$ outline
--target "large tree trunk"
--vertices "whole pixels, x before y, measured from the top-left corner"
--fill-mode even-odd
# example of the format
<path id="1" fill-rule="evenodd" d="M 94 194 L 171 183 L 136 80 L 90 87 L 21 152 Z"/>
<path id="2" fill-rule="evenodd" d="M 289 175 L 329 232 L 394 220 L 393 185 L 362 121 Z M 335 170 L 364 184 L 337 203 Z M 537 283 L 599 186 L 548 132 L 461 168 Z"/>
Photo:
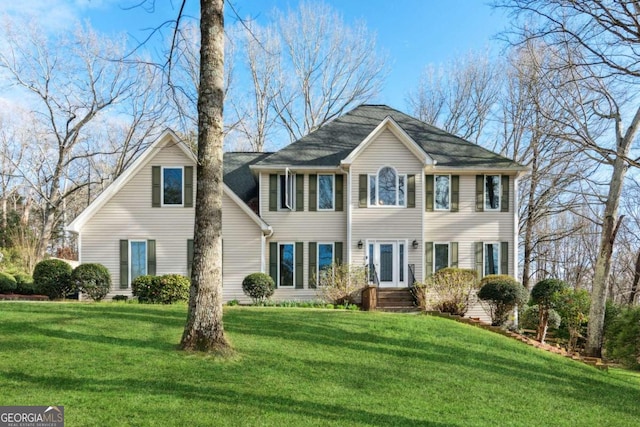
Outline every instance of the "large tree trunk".
<path id="1" fill-rule="evenodd" d="M 604 219 L 601 234 L 601 239 L 594 274 L 587 335 L 586 352 L 588 356 L 601 357 L 603 339 L 604 321 L 608 280 L 614 243 L 619 224 L 618 211 L 624 179 L 627 171 L 628 165 L 623 157 L 618 155 L 614 162 L 611 181 L 607 200 L 605 204 Z M 626 156 L 626 151 L 622 154 Z"/>
<path id="2" fill-rule="evenodd" d="M 200 80 L 198 103 L 198 147 L 197 188 L 195 212 L 194 253 L 188 316 L 181 342 L 181 348 L 187 350 L 225 352 L 230 348 L 223 330 L 222 288 L 222 248 L 221 233 L 222 229 L 223 155 L 224 43 L 223 0 L 201 0 L 201 47 Z"/>

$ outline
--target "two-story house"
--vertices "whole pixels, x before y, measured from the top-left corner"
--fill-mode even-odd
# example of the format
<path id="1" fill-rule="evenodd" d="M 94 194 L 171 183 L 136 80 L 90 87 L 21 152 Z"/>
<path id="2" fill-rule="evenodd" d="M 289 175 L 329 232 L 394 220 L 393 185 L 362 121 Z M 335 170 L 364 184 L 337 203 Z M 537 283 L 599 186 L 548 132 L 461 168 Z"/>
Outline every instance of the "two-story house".
<path id="1" fill-rule="evenodd" d="M 223 283 L 225 300 L 249 301 L 240 288 L 244 276 L 257 270 L 270 274 L 278 286 L 274 298 L 306 300 L 317 298 L 315 279 L 322 268 L 334 262 L 369 265 L 371 283 L 381 287 L 405 288 L 447 265 L 476 269 L 481 276 L 495 273 L 514 275 L 518 256 L 517 184 L 526 167 L 384 105 L 362 105 L 275 153 L 225 153 L 224 162 L 223 231 Z M 130 293 L 130 282 L 140 274 L 190 273 L 195 195 L 194 155 L 172 132 L 168 131 L 68 226 L 79 235 L 80 262 L 100 262 L 110 270 L 115 284 L 111 295 Z"/>

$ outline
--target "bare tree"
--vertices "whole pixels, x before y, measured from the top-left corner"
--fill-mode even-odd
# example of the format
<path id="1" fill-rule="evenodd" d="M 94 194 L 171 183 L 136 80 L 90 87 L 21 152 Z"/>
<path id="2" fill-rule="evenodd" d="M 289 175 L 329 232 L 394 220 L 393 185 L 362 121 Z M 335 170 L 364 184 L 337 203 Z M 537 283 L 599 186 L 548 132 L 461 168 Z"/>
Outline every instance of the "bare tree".
<path id="1" fill-rule="evenodd" d="M 223 0 L 201 0 L 201 17 L 200 22 L 201 38 L 200 61 L 200 75 L 198 97 L 198 143 L 197 186 L 195 210 L 194 253 L 188 316 L 180 346 L 186 350 L 226 352 L 231 348 L 225 337 L 223 325 L 222 294 L 222 235 L 223 149 L 224 130 L 223 119 L 224 87 L 224 29 Z"/>
<path id="2" fill-rule="evenodd" d="M 502 84 L 499 64 L 491 61 L 486 54 L 477 54 L 469 53 L 464 57 L 456 59 L 444 66 L 438 67 L 428 66 L 420 77 L 417 89 L 407 95 L 407 102 L 413 114 L 420 119 L 461 137 L 477 143 L 481 137 L 490 117 L 492 107 L 498 98 Z"/>
<path id="3" fill-rule="evenodd" d="M 329 5 L 320 3 L 301 2 L 297 10 L 277 14 L 277 31 L 280 35 L 283 53 L 281 64 L 284 87 L 276 94 L 274 106 L 280 121 L 293 141 L 316 129 L 351 108 L 372 98 L 380 89 L 386 75 L 385 58 L 377 53 L 376 38 L 361 22 L 349 27 Z"/>
<path id="4" fill-rule="evenodd" d="M 630 153 L 640 125 L 640 106 L 630 91 L 637 92 L 634 88 L 640 76 L 640 34 L 637 29 L 640 6 L 637 2 L 582 1 L 570 2 L 562 0 L 505 0 L 497 2 L 499 6 L 511 8 L 515 14 L 528 20 L 515 27 L 514 32 L 519 40 L 543 39 L 559 51 L 560 69 L 573 75 L 571 83 L 580 99 L 579 108 L 570 110 L 574 116 L 574 129 L 572 141 L 579 146 L 590 150 L 611 168 L 610 182 L 606 191 L 599 248 L 592 287 L 592 302 L 589 315 L 588 336 L 586 352 L 591 356 L 601 355 L 607 287 L 615 238 L 620 226 L 619 206 L 624 182 L 629 166 L 639 166 L 639 159 L 631 158 Z M 612 136 L 608 143 L 593 137 L 590 127 L 594 122 L 610 124 Z"/>

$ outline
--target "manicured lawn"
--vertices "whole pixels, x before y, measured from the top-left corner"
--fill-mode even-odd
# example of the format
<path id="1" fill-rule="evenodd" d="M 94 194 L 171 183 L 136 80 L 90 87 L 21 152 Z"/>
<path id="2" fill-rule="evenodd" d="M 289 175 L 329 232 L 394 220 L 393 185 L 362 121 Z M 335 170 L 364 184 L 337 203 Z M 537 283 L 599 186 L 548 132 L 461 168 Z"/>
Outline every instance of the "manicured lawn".
<path id="1" fill-rule="evenodd" d="M 324 310 L 226 307 L 225 327 L 238 355 L 229 361 L 176 351 L 186 313 L 186 306 L 149 306 L 133 304 L 24 303 L 0 302 L 0 405 L 65 405 L 66 426 L 219 426 L 358 425 L 494 426 L 498 425 L 637 426 L 640 422 L 640 376 L 620 369 L 605 372 L 525 346 L 515 341 L 453 321 L 428 316 Z"/>

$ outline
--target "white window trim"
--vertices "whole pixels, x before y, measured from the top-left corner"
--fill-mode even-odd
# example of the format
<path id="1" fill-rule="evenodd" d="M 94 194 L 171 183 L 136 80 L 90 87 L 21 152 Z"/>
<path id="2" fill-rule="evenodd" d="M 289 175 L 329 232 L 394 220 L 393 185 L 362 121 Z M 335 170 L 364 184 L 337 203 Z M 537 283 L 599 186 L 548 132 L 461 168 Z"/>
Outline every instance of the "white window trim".
<path id="1" fill-rule="evenodd" d="M 448 254 L 447 265 L 445 268 L 447 268 L 451 267 L 451 242 L 433 242 L 432 270 L 431 274 L 436 272 L 436 245 L 447 245 L 448 250 Z"/>
<path id="2" fill-rule="evenodd" d="M 335 211 L 335 183 L 336 179 L 335 178 L 335 174 L 317 174 L 316 191 L 316 198 L 317 196 L 316 205 L 318 211 Z M 331 202 L 332 208 L 320 208 L 320 176 L 328 176 L 332 177 L 332 183 Z"/>
<path id="3" fill-rule="evenodd" d="M 407 193 L 408 185 L 407 174 L 399 174 L 397 169 L 392 166 L 385 165 L 380 167 L 376 173 L 367 175 L 367 207 L 382 208 L 382 209 L 391 208 L 406 208 L 408 195 Z M 370 181 L 371 177 L 375 177 L 376 187 L 376 191 L 375 193 L 376 203 L 379 199 L 379 179 L 378 179 L 380 171 L 385 168 L 390 168 L 394 170 L 396 177 L 395 187 L 396 189 L 396 205 L 388 205 L 372 204 L 370 194 Z M 404 204 L 399 204 L 400 191 L 399 190 L 399 184 L 400 176 L 404 177 L 405 196 L 404 200 Z"/>
<path id="4" fill-rule="evenodd" d="M 132 239 L 128 241 L 128 266 L 129 288 L 130 288 L 133 281 L 132 272 L 132 264 L 131 260 L 132 256 L 132 252 L 131 243 L 145 243 L 145 256 L 144 271 L 144 275 L 148 275 L 148 255 L 149 257 L 148 241 L 144 239 Z"/>
<path id="5" fill-rule="evenodd" d="M 291 172 L 289 168 L 286 168 L 284 174 L 278 174 L 277 189 L 277 211 L 294 211 L 295 204 L 296 200 L 296 185 L 295 174 Z M 289 181 L 291 181 L 291 196 L 289 201 L 289 194 L 285 194 L 285 207 L 281 207 L 282 193 L 281 183 L 280 181 L 283 176 L 285 177 L 285 191 L 289 186 Z"/>
<path id="6" fill-rule="evenodd" d="M 317 242 L 316 247 L 316 276 L 319 281 L 321 268 L 320 267 L 320 246 L 323 245 L 330 245 L 332 248 L 332 266 L 335 262 L 335 242 Z"/>
<path id="7" fill-rule="evenodd" d="M 502 195 L 502 178 L 501 180 L 502 175 L 498 174 L 485 175 L 485 173 L 483 183 L 483 193 L 484 211 L 497 212 L 501 211 Z M 498 176 L 498 195 L 497 193 L 498 200 L 498 208 L 492 208 L 488 207 L 488 203 L 486 191 L 486 182 L 488 176 Z"/>
<path id="8" fill-rule="evenodd" d="M 278 242 L 277 276 L 278 282 L 278 288 L 288 288 L 290 289 L 295 288 L 296 268 L 296 251 L 295 242 Z M 282 253 L 281 248 L 286 245 L 291 245 L 293 250 L 293 260 L 292 267 L 293 265 L 292 276 L 292 285 L 282 285 L 281 282 L 280 272 L 281 270 L 281 257 Z"/>
<path id="9" fill-rule="evenodd" d="M 493 274 L 502 274 L 501 271 L 501 242 L 495 242 L 491 241 L 489 242 L 483 242 L 483 277 L 487 276 L 486 269 L 486 246 L 490 244 L 492 245 L 496 245 L 498 253 L 498 261 L 496 267 L 497 272 Z"/>
<path id="10" fill-rule="evenodd" d="M 434 175 L 434 187 L 433 192 L 434 190 L 433 199 L 433 207 L 434 211 L 439 211 L 443 212 L 452 210 L 451 209 L 451 175 L 443 174 L 436 174 L 438 175 Z M 448 196 L 449 206 L 446 208 L 438 208 L 437 205 L 437 177 L 439 177 L 440 176 L 444 176 L 448 177 Z"/>
<path id="11" fill-rule="evenodd" d="M 185 198 L 185 182 L 184 167 L 180 165 L 178 166 L 161 166 L 161 207 L 183 207 Z M 181 178 L 182 186 L 181 193 L 182 191 L 181 198 L 181 204 L 165 204 L 164 199 L 165 199 L 164 176 L 164 169 L 181 169 Z"/>

